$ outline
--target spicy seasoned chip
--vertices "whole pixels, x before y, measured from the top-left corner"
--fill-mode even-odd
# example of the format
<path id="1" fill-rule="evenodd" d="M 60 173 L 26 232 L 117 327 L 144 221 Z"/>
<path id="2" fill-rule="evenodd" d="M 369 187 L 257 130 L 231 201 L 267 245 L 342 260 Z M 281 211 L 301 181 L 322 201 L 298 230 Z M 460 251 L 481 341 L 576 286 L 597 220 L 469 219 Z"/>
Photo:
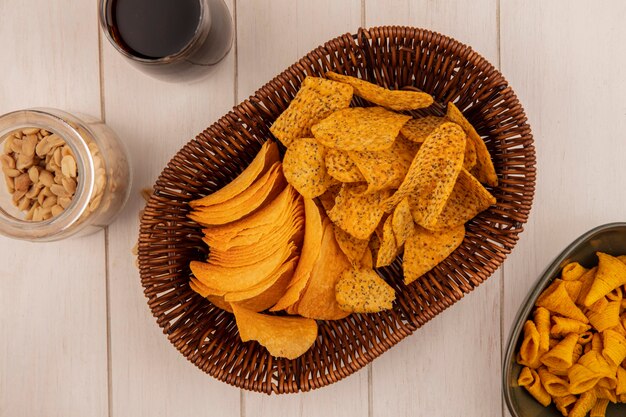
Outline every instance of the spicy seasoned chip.
<path id="1" fill-rule="evenodd" d="M 275 163 L 279 161 L 278 147 L 274 141 L 266 141 L 248 167 L 231 182 L 217 191 L 203 198 L 189 202 L 191 207 L 206 206 L 222 203 L 238 195 L 245 190 L 258 178 L 264 174 Z"/>
<path id="2" fill-rule="evenodd" d="M 368 194 L 363 194 L 363 186 L 355 186 L 348 184 L 344 184 L 336 198 L 334 207 L 327 213 L 330 219 L 339 227 L 358 239 L 368 239 L 376 228 L 382 217 L 384 212 L 380 207 L 381 203 L 392 193 L 388 190 L 384 190 Z"/>
<path id="3" fill-rule="evenodd" d="M 468 140 L 472 141 L 475 149 L 476 157 L 476 164 L 470 171 L 480 182 L 495 187 L 498 183 L 496 172 L 488 150 L 484 142 L 469 121 L 465 118 L 460 110 L 450 101 L 448 105 L 446 118 L 451 121 L 461 126 L 468 136 Z"/>
<path id="4" fill-rule="evenodd" d="M 391 216 L 392 218 L 392 225 L 393 233 L 395 237 L 397 246 L 401 247 L 409 236 L 411 235 L 415 226 L 409 205 L 408 198 L 404 198 L 395 208 Z"/>
<path id="5" fill-rule="evenodd" d="M 338 244 L 341 249 L 353 266 L 357 266 L 360 265 L 368 248 L 369 241 L 366 239 L 358 239 L 336 226 L 334 226 L 335 237 Z"/>
<path id="6" fill-rule="evenodd" d="M 336 196 L 337 196 L 341 188 L 341 184 L 336 184 L 329 187 L 326 192 L 318 197 L 319 202 L 326 212 L 330 211 L 334 207 L 335 203 Z"/>
<path id="7" fill-rule="evenodd" d="M 465 134 L 459 126 L 453 123 L 444 123 L 433 131 L 423 144 L 412 163 L 404 180 L 395 194 L 384 203 L 385 211 L 390 211 L 403 199 L 408 197 L 412 208 L 412 213 L 415 221 L 424 226 L 430 226 L 435 223 L 445 204 L 453 188 L 462 165 L 465 142 Z"/>
<path id="8" fill-rule="evenodd" d="M 314 198 L 324 193 L 329 185 L 329 179 L 326 170 L 325 162 L 326 148 L 313 138 L 302 138 L 295 142 L 287 150 L 284 157 L 283 164 L 284 174 L 287 180 L 300 194 L 306 198 Z"/>
<path id="9" fill-rule="evenodd" d="M 433 98 L 428 94 L 420 91 L 390 90 L 358 78 L 339 74 L 331 71 L 326 73 L 326 77 L 332 80 L 348 84 L 354 88 L 354 94 L 370 102 L 396 111 L 409 110 L 413 110 L 430 106 L 433 102 Z"/>
<path id="10" fill-rule="evenodd" d="M 401 128 L 411 117 L 389 111 L 381 107 L 371 107 L 367 108 L 347 108 L 335 112 L 312 127 L 313 134 L 318 141 L 327 147 L 347 151 L 379 151 L 391 147 Z"/>
<path id="11" fill-rule="evenodd" d="M 273 135 L 277 138 L 288 148 L 295 139 L 311 136 L 311 127 L 337 110 L 348 107 L 352 98 L 353 90 L 349 85 L 311 76 L 305 78 L 298 92 L 285 111 L 274 122 L 270 129 Z"/>
<path id="12" fill-rule="evenodd" d="M 276 162 L 265 174 L 246 189 L 236 196 L 224 202 L 208 206 L 198 206 L 189 214 L 189 218 L 205 226 L 226 224 L 239 219 L 253 212 L 267 202 L 272 201 L 278 194 L 284 190 L 286 183 L 282 171 L 282 167 L 280 162 Z"/>
<path id="13" fill-rule="evenodd" d="M 329 221 L 325 221 L 324 233 L 319 254 L 311 273 L 309 281 L 307 286 L 298 302 L 297 309 L 298 314 L 308 318 L 324 320 L 337 320 L 345 317 L 350 314 L 342 310 L 338 305 L 335 296 L 335 286 L 343 271 L 351 268 L 351 264 L 341 250 L 336 241 L 333 226 Z"/>
<path id="14" fill-rule="evenodd" d="M 234 303 L 232 307 L 241 339 L 244 342 L 252 340 L 258 341 L 262 346 L 266 347 L 270 354 L 276 357 L 284 357 L 288 359 L 294 359 L 305 353 L 316 341 L 318 328 L 315 320 L 299 317 L 286 317 L 272 316 L 253 312 Z"/>
<path id="15" fill-rule="evenodd" d="M 403 262 L 404 280 L 405 284 L 409 284 L 429 271 L 450 255 L 463 241 L 465 234 L 465 229 L 463 225 L 447 230 L 433 232 L 416 225 L 412 234 L 407 239 L 405 243 Z"/>
<path id="16" fill-rule="evenodd" d="M 355 163 L 368 185 L 367 189 L 364 193 L 369 193 L 385 189 L 397 188 L 403 181 L 407 173 L 413 159 L 417 151 L 412 147 L 407 145 L 399 136 L 394 142 L 390 148 L 380 151 L 353 151 L 349 152 L 349 156 Z"/>
<path id="17" fill-rule="evenodd" d="M 383 229 L 382 238 L 380 238 L 380 247 L 377 253 L 376 262 L 376 267 L 378 268 L 390 265 L 398 255 L 399 249 L 393 232 L 393 228 L 392 224 L 393 216 L 389 214 L 383 225 Z"/>
<path id="18" fill-rule="evenodd" d="M 395 299 L 395 290 L 388 284 L 372 269 L 362 268 L 364 269 L 352 269 L 344 271 L 336 286 L 336 299 L 338 304 L 343 310 L 356 313 L 371 313 L 386 310 L 392 308 L 392 304 Z"/>
<path id="19" fill-rule="evenodd" d="M 366 180 L 355 163 L 351 158 L 348 152 L 335 149 L 327 149 L 325 162 L 327 171 L 330 176 L 343 183 L 354 182 L 361 182 Z"/>
<path id="20" fill-rule="evenodd" d="M 405 124 L 400 131 L 404 137 L 413 142 L 418 143 L 423 143 L 430 134 L 438 127 L 446 121 L 444 117 L 431 116 L 427 116 L 422 118 L 412 119 Z"/>
<path id="21" fill-rule="evenodd" d="M 460 172 L 455 185 L 441 213 L 434 224 L 428 228 L 432 230 L 439 230 L 452 228 L 465 223 L 473 218 L 478 214 L 496 203 L 496 199 L 485 189 L 479 181 L 475 178 L 463 167 Z"/>
<path id="22" fill-rule="evenodd" d="M 286 292 L 276 303 L 270 310 L 275 311 L 283 310 L 293 305 L 300 300 L 302 294 L 310 278 L 311 273 L 320 252 L 324 229 L 319 209 L 313 200 L 304 199 L 305 217 L 305 225 L 304 240 L 299 261 L 294 273 L 292 280 Z"/>

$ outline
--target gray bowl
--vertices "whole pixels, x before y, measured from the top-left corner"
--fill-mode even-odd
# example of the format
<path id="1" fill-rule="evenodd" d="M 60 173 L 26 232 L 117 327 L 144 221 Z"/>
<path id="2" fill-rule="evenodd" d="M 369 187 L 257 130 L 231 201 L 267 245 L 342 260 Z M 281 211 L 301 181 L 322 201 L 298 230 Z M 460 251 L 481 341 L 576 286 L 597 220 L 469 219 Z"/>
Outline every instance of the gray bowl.
<path id="1" fill-rule="evenodd" d="M 597 227 L 582 235 L 568 246 L 552 263 L 540 277 L 532 290 L 523 303 L 516 317 L 514 326 L 509 337 L 503 364 L 503 395 L 508 408 L 513 417 L 557 417 L 562 415 L 553 404 L 545 408 L 540 404 L 522 387 L 518 386 L 517 380 L 522 367 L 515 362 L 516 353 L 522 341 L 521 335 L 524 322 L 531 316 L 531 311 L 539 295 L 554 279 L 560 275 L 561 268 L 568 263 L 575 261 L 588 268 L 598 264 L 595 252 L 599 251 L 614 255 L 621 255 L 626 254 L 626 223 L 612 223 Z M 626 415 L 626 404 L 610 404 L 607 410 L 606 417 L 616 417 Z"/>

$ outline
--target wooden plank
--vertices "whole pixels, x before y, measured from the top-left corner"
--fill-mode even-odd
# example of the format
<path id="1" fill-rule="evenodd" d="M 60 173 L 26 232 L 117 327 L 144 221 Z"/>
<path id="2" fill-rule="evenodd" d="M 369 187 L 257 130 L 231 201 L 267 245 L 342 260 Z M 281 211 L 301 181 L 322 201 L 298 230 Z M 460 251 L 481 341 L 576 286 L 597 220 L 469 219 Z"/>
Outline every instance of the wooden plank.
<path id="1" fill-rule="evenodd" d="M 372 415 L 433 416 L 476 416 L 497 415 L 501 413 L 500 378 L 500 314 L 499 307 L 501 272 L 497 271 L 487 282 L 405 340 L 375 361 L 372 366 Z M 420 27 L 443 33 L 469 45 L 493 63 L 498 64 L 496 0 L 483 0 L 474 2 L 397 0 L 385 2 L 366 0 L 365 5 L 366 26 L 403 25 Z"/>
<path id="2" fill-rule="evenodd" d="M 301 57 L 324 42 L 347 32 L 355 32 L 360 24 L 361 9 L 359 0 L 337 2 L 329 0 L 313 2 L 300 0 L 296 1 L 285 0 L 268 2 L 259 2 L 251 0 L 239 0 L 237 5 L 238 15 L 238 100 L 242 100 Z M 362 371 L 331 386 L 303 394 L 283 396 L 273 396 L 244 392 L 245 416 L 319 416 L 323 415 L 342 416 L 362 416 L 368 414 L 368 395 L 367 370 Z"/>
<path id="3" fill-rule="evenodd" d="M 0 238 L 0 251 L 3 261 L 0 265 L 0 326 L 3 335 L 0 339 L 0 416 L 87 416 L 104 417 L 108 415 L 107 394 L 107 370 L 105 264 L 104 232 L 89 236 L 56 243 L 34 244 Z M 51 2 L 43 0 L 31 0 L 26 2 L 0 2 L 0 48 L 3 57 L 0 69 L 0 113 L 36 106 L 48 106 L 100 116 L 98 45 L 95 2 Z"/>
<path id="4" fill-rule="evenodd" d="M 626 171 L 624 160 L 626 149 L 623 133 L 626 129 L 626 85 L 621 81 L 626 74 L 626 58 L 621 53 L 626 33 L 622 17 L 626 12 L 626 4 L 619 1 L 606 2 L 599 8 L 562 0 L 549 2 L 533 1 L 523 3 L 503 0 L 501 6 L 502 39 L 502 70 L 514 88 L 524 107 L 534 134 L 538 163 L 538 183 L 530 221 L 515 250 L 505 265 L 503 330 L 506 339 L 520 305 L 538 277 L 553 259 L 574 239 L 591 228 L 605 223 L 624 220 L 625 193 L 621 192 Z"/>
<path id="5" fill-rule="evenodd" d="M 234 49 L 214 70 L 207 78 L 191 84 L 185 82 L 167 83 L 153 79 L 133 67 L 102 38 L 103 54 L 106 120 L 117 132 L 127 146 L 132 160 L 134 183 L 129 203 L 122 215 L 109 229 L 109 256 L 112 389 L 112 416 L 197 416 L 215 413 L 227 417 L 239 416 L 240 391 L 212 378 L 187 361 L 169 342 L 156 323 L 147 305 L 131 251 L 137 240 L 139 212 L 145 204 L 139 193 L 142 188 L 150 187 L 172 156 L 189 140 L 224 114 L 233 106 L 234 88 Z"/>

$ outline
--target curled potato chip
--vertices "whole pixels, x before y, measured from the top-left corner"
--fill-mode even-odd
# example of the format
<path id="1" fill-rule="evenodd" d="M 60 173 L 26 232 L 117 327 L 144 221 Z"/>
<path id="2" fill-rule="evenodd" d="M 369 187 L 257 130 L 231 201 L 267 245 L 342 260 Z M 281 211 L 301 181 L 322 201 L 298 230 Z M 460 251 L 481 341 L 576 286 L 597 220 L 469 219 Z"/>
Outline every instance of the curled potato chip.
<path id="1" fill-rule="evenodd" d="M 290 146 L 286 151 L 283 162 L 283 168 L 285 177 L 290 184 L 305 198 L 314 198 L 322 194 L 327 190 L 329 183 L 329 179 L 326 170 L 325 162 L 326 148 L 322 145 L 312 138 L 301 138 Z"/>
<path id="2" fill-rule="evenodd" d="M 282 171 L 281 163 L 277 162 L 260 178 L 245 190 L 236 196 L 224 202 L 208 206 L 199 206 L 189 214 L 189 218 L 205 226 L 226 224 L 232 222 L 252 213 L 267 202 L 273 200 L 278 194 L 284 190 L 286 183 Z"/>
<path id="3" fill-rule="evenodd" d="M 431 116 L 427 116 L 422 118 L 412 119 L 405 124 L 400 131 L 404 137 L 413 142 L 419 143 L 423 143 L 430 134 L 437 128 L 446 121 L 444 117 Z"/>
<path id="4" fill-rule="evenodd" d="M 379 268 L 390 265 L 395 259 L 398 256 L 399 250 L 393 231 L 392 220 L 394 216 L 388 215 L 383 225 L 383 229 L 382 238 L 380 238 L 380 247 L 377 253 L 376 262 L 376 267 Z"/>
<path id="5" fill-rule="evenodd" d="M 224 294 L 224 300 L 228 302 L 238 302 L 254 298 L 262 294 L 269 289 L 280 279 L 287 274 L 291 277 L 298 261 L 298 256 L 294 256 L 286 261 L 270 274 L 268 278 L 259 283 L 244 290 L 231 292 Z M 277 299 L 273 303 L 267 306 L 274 305 Z"/>
<path id="6" fill-rule="evenodd" d="M 461 111 L 451 102 L 449 101 L 447 111 L 446 118 L 451 121 L 461 126 L 468 136 L 468 140 L 472 141 L 475 149 L 476 157 L 476 164 L 470 171 L 480 182 L 492 186 L 497 186 L 498 181 L 491 157 L 485 143 L 468 120 L 463 115 Z"/>
<path id="7" fill-rule="evenodd" d="M 275 163 L 279 161 L 278 147 L 274 141 L 266 141 L 256 156 L 247 168 L 233 180 L 228 184 L 217 191 L 202 198 L 189 203 L 191 207 L 206 206 L 222 203 L 238 195 L 248 188 L 255 180 L 264 174 Z"/>
<path id="8" fill-rule="evenodd" d="M 229 292 L 241 291 L 259 284 L 265 280 L 285 262 L 290 257 L 296 252 L 297 248 L 295 244 L 290 243 L 286 246 L 277 247 L 274 253 L 257 264 L 231 268 L 196 261 L 192 261 L 189 265 L 194 276 L 207 287 L 211 289 L 211 294 L 218 295 L 223 295 Z"/>
<path id="9" fill-rule="evenodd" d="M 366 239 L 358 239 L 336 226 L 333 227 L 336 240 L 343 253 L 344 253 L 352 265 L 356 267 L 361 264 L 368 248 L 369 241 Z"/>
<path id="10" fill-rule="evenodd" d="M 416 225 L 411 236 L 408 237 L 405 243 L 403 262 L 404 280 L 405 284 L 409 284 L 429 271 L 450 255 L 462 242 L 465 235 L 465 230 L 463 225 L 447 230 L 437 232 L 433 232 Z"/>
<path id="11" fill-rule="evenodd" d="M 325 164 L 326 162 L 326 168 L 329 175 L 339 181 L 344 183 L 353 182 L 361 182 L 366 180 L 357 166 L 351 158 L 348 152 L 335 149 L 328 149 L 326 155 Z"/>
<path id="12" fill-rule="evenodd" d="M 392 215 L 392 225 L 393 231 L 396 241 L 398 247 L 401 247 L 412 233 L 415 226 L 411 213 L 408 198 L 404 198 L 395 208 Z"/>
<path id="13" fill-rule="evenodd" d="M 372 269 L 365 268 L 363 269 L 349 269 L 343 272 L 339 280 L 336 285 L 336 299 L 338 304 L 343 310 L 356 313 L 371 313 L 386 310 L 392 308 L 392 304 L 395 299 L 395 290 L 388 284 Z"/>
<path id="14" fill-rule="evenodd" d="M 363 108 L 359 107 L 343 109 L 335 112 L 328 117 L 312 127 L 313 134 L 320 143 L 330 148 L 348 151 L 379 151 L 391 147 L 401 128 L 410 117 L 392 112 L 380 107 Z"/>
<path id="15" fill-rule="evenodd" d="M 242 342 L 256 340 L 267 349 L 270 354 L 276 357 L 284 357 L 288 359 L 294 359 L 305 353 L 316 341 L 318 328 L 315 320 L 299 317 L 285 317 L 273 316 L 256 313 L 233 303 L 232 308 Z"/>
<path id="16" fill-rule="evenodd" d="M 383 214 L 380 204 L 392 193 L 387 190 L 383 190 L 369 194 L 361 194 L 363 187 L 344 184 L 336 198 L 334 207 L 327 213 L 329 217 L 336 225 L 356 238 L 364 240 L 369 238 L 376 228 Z"/>
<path id="17" fill-rule="evenodd" d="M 462 165 L 465 142 L 465 134 L 455 123 L 445 123 L 435 129 L 423 144 L 412 163 L 404 180 L 395 194 L 384 203 L 385 211 L 390 211 L 403 199 L 408 197 L 414 219 L 417 223 L 425 227 L 434 225 L 452 191 Z"/>
<path id="18" fill-rule="evenodd" d="M 308 284 L 298 302 L 297 309 L 298 314 L 308 318 L 324 320 L 339 320 L 350 314 L 341 309 L 338 305 L 335 296 L 335 287 L 343 271 L 351 268 L 351 264 L 341 250 L 336 241 L 332 223 L 325 221 L 323 237 L 319 254 L 311 272 Z"/>
<path id="19" fill-rule="evenodd" d="M 271 311 L 277 311 L 286 309 L 298 302 L 310 278 L 311 273 L 314 267 L 320 253 L 324 229 L 319 209 L 313 200 L 308 199 L 304 199 L 305 217 L 305 224 L 304 241 L 302 247 L 301 255 L 292 280 L 284 294 L 271 309 Z"/>
<path id="20" fill-rule="evenodd" d="M 355 77 L 341 75 L 331 71 L 326 73 L 326 77 L 332 80 L 348 84 L 354 88 L 354 94 L 359 96 L 370 102 L 396 111 L 409 110 L 413 110 L 430 106 L 433 102 L 433 98 L 429 94 L 419 91 L 391 90 L 385 88 Z"/>
<path id="21" fill-rule="evenodd" d="M 608 294 L 613 290 L 625 284 L 626 284 L 626 265 L 618 259 L 610 255 L 600 252 L 596 252 L 599 259 L 598 267 L 595 278 L 587 295 L 584 301 L 584 306 L 589 306 Z"/>
<path id="22" fill-rule="evenodd" d="M 496 203 L 496 199 L 485 189 L 479 181 L 475 178 L 463 167 L 458 176 L 453 189 L 434 225 L 427 227 L 432 230 L 439 230 L 452 228 L 465 223 L 473 218 L 480 213 Z"/>
<path id="23" fill-rule="evenodd" d="M 348 85 L 316 77 L 306 77 L 298 92 L 285 111 L 283 111 L 270 128 L 270 132 L 288 148 L 295 139 L 311 136 L 311 127 L 337 110 L 349 107 L 354 89 Z"/>

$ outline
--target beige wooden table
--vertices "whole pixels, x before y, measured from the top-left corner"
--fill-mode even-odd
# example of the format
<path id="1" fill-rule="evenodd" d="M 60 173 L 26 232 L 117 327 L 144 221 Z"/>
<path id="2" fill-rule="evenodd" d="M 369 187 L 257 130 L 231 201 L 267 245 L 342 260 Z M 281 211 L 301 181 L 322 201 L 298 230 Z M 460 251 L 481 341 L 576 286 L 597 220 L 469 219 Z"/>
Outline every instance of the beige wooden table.
<path id="1" fill-rule="evenodd" d="M 0 416 L 91 417 L 226 416 L 462 416 L 478 417 L 506 415 L 500 391 L 502 349 L 518 306 L 540 272 L 566 244 L 593 226 L 626 218 L 626 58 L 624 54 L 626 1 L 589 2 L 580 0 L 228 0 L 236 20 L 237 36 L 233 50 L 211 77 L 195 85 L 159 83 L 134 69 L 99 34 L 95 0 L 0 0 L 0 113 L 33 106 L 51 106 L 100 116 L 123 138 L 131 154 L 135 180 L 131 200 L 117 221 L 106 230 L 85 238 L 44 245 L 0 239 Z M 538 185 L 532 216 L 511 257 L 485 284 L 358 373 L 327 388 L 300 395 L 268 396 L 241 391 L 209 377 L 187 362 L 168 342 L 149 313 L 130 251 L 137 238 L 138 212 L 144 204 L 138 190 L 151 185 L 165 164 L 184 143 L 295 60 L 328 39 L 367 25 L 409 24 L 446 33 L 471 46 L 502 70 L 523 103 L 535 136 L 538 159 Z"/>

